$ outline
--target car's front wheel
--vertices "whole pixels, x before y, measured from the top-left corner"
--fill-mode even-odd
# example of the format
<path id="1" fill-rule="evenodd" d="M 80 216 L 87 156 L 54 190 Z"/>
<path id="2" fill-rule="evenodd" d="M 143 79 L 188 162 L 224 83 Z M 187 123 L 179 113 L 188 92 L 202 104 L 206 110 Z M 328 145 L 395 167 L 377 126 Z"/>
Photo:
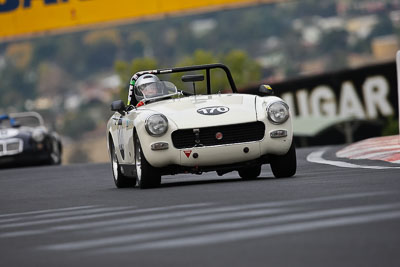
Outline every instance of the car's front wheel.
<path id="1" fill-rule="evenodd" d="M 60 165 L 62 161 L 61 155 L 62 147 L 60 143 L 55 140 L 53 140 L 52 143 L 52 150 L 49 156 L 49 164 L 54 165 Z"/>
<path id="2" fill-rule="evenodd" d="M 257 178 L 260 174 L 261 172 L 261 165 L 257 165 L 257 166 L 248 167 L 244 168 L 238 170 L 239 175 L 241 178 L 246 180 L 253 179 Z"/>
<path id="3" fill-rule="evenodd" d="M 114 179 L 115 184 L 117 188 L 123 188 L 130 187 L 134 186 L 134 182 L 135 180 L 122 174 L 120 164 L 119 164 L 115 148 L 113 143 L 111 143 L 110 151 L 111 155 L 112 171 Z"/>
<path id="4" fill-rule="evenodd" d="M 148 188 L 152 188 L 160 186 L 161 182 L 161 176 L 158 169 L 150 165 L 146 159 L 143 153 L 139 138 L 135 132 L 135 154 L 136 176 L 136 184 L 138 187 L 143 189 Z"/>
<path id="5" fill-rule="evenodd" d="M 271 160 L 270 166 L 273 173 L 276 178 L 281 178 L 290 177 L 296 174 L 297 165 L 296 152 L 294 143 L 293 141 L 289 150 L 285 155 L 279 156 L 274 156 Z"/>

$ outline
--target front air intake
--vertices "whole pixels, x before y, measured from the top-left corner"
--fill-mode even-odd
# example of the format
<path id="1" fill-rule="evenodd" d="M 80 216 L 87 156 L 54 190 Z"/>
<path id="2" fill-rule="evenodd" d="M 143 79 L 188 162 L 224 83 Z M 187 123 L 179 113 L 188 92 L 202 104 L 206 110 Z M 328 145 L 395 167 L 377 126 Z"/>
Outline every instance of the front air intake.
<path id="1" fill-rule="evenodd" d="M 189 148 L 197 146 L 211 146 L 229 144 L 234 144 L 248 142 L 259 141 L 264 138 L 265 130 L 265 123 L 258 121 L 256 122 L 230 125 L 207 127 L 203 128 L 189 129 L 177 130 L 172 133 L 173 146 L 179 149 Z"/>

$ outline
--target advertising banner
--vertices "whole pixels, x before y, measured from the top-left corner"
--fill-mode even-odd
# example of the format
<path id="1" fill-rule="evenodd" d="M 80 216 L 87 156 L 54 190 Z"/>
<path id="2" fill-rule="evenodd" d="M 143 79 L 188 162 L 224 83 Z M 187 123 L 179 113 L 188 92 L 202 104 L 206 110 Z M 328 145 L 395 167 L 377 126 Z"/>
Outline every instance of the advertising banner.
<path id="1" fill-rule="evenodd" d="M 246 5 L 264 2 L 279 2 L 279 0 L 265 0 L 261 1 L 239 0 L 198 0 L 194 1 L 166 0 L 141 1 L 135 0 L 117 0 L 113 1 L 105 0 L 0 0 L 0 40 L 9 39 L 21 35 L 40 33 L 44 33 L 56 30 L 64 30 L 74 28 L 81 26 L 89 26 L 98 23 L 114 22 L 115 23 L 155 16 L 161 16 L 171 14 L 178 14 L 184 12 L 192 11 L 212 10 L 220 8 Z"/>
<path id="2" fill-rule="evenodd" d="M 275 94 L 287 101 L 292 111 L 292 115 L 296 117 L 351 117 L 370 120 L 391 116 L 398 117 L 398 104 L 396 66 L 395 61 L 353 69 L 349 69 L 341 71 L 288 80 L 280 83 L 270 84 L 274 90 Z M 249 93 L 257 93 L 259 86 L 255 86 L 244 89 Z"/>
<path id="3" fill-rule="evenodd" d="M 398 119 L 398 91 L 397 86 L 396 63 L 395 61 L 375 65 L 306 77 L 302 77 L 277 83 L 270 84 L 276 95 L 284 99 L 289 105 L 293 119 L 296 146 L 321 145 L 349 143 L 383 134 L 387 121 Z M 242 92 L 258 94 L 258 84 L 241 90 Z"/>

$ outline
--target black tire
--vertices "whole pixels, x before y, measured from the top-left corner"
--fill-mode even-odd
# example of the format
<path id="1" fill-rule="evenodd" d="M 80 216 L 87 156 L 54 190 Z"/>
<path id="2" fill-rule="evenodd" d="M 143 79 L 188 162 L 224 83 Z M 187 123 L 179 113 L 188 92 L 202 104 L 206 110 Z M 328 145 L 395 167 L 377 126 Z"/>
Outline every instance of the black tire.
<path id="1" fill-rule="evenodd" d="M 255 166 L 239 169 L 238 172 L 240 177 L 245 180 L 255 179 L 256 178 L 260 175 L 261 171 L 261 165 L 257 165 L 259 166 Z"/>
<path id="2" fill-rule="evenodd" d="M 281 178 L 292 177 L 296 172 L 297 166 L 296 151 L 295 146 L 293 140 L 291 146 L 287 154 L 280 156 L 274 156 L 271 160 L 271 161 L 270 165 L 273 173 L 276 178 Z"/>
<path id="3" fill-rule="evenodd" d="M 135 132 L 135 157 L 136 179 L 136 185 L 142 189 L 159 187 L 161 183 L 161 176 L 159 170 L 149 164 L 144 155 L 141 147 L 140 140 Z"/>
<path id="4" fill-rule="evenodd" d="M 112 171 L 115 184 L 117 188 L 122 188 L 133 187 L 135 183 L 135 179 L 133 179 L 122 174 L 120 165 L 119 164 L 114 145 L 111 140 L 110 149 L 111 157 Z"/>
<path id="5" fill-rule="evenodd" d="M 51 152 L 49 155 L 48 164 L 53 165 L 60 165 L 62 162 L 62 157 L 61 159 L 62 151 L 62 147 L 60 143 L 56 140 L 52 140 L 51 143 Z"/>

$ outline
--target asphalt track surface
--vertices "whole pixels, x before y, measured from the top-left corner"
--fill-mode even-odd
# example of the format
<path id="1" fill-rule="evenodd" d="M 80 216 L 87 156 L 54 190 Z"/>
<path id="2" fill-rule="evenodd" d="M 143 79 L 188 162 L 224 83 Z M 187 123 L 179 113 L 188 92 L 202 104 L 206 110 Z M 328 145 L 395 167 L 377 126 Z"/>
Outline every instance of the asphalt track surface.
<path id="1" fill-rule="evenodd" d="M 340 167 L 328 163 L 344 160 L 335 158 L 335 153 L 340 147 L 298 149 L 298 173 L 294 178 L 274 179 L 268 165 L 263 167 L 261 178 L 249 181 L 240 180 L 236 172 L 219 177 L 214 172 L 201 175 L 181 175 L 165 177 L 161 188 L 144 190 L 135 188 L 117 189 L 113 184 L 110 164 L 73 165 L 52 167 L 37 167 L 0 170 L 0 266 L 400 266 L 400 173 L 399 164 L 365 160 L 358 161 L 348 160 L 352 167 Z M 312 152 L 314 160 L 319 155 L 323 157 L 323 161 L 317 162 L 306 161 Z M 386 168 L 357 168 L 352 165 L 381 166 Z"/>

